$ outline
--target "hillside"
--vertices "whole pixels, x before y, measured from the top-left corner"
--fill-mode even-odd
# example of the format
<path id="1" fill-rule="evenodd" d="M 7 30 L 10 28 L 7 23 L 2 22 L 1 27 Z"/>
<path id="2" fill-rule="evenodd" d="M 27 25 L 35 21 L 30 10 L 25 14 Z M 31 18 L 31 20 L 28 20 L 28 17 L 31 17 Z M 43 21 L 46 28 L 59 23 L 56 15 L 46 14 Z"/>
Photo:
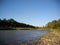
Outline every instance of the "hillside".
<path id="1" fill-rule="evenodd" d="M 13 19 L 7 19 L 9 20 L 5 19 L 1 20 L 0 18 L 0 29 L 17 29 L 24 28 L 22 29 L 26 28 L 24 29 L 29 28 L 36 28 L 34 26 L 27 24 L 18 22 Z"/>

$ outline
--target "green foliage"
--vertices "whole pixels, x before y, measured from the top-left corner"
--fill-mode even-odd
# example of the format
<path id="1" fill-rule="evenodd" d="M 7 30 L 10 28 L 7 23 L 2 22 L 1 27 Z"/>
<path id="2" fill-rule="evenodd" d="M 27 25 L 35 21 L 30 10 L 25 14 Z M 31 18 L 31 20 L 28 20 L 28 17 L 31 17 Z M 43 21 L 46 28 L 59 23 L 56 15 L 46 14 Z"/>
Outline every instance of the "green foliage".
<path id="1" fill-rule="evenodd" d="M 14 20 L 15 19 L 10 19 L 6 20 L 8 19 L 2 19 L 4 20 L 0 19 L 0 29 L 14 29 L 12 28 L 16 29 L 16 27 L 21 28 L 36 28 L 34 26 L 23 23 L 20 23 Z"/>
<path id="2" fill-rule="evenodd" d="M 48 28 L 53 29 L 60 29 L 60 19 L 56 20 L 51 21 L 53 22 L 47 22 L 49 23 L 45 26 Z"/>

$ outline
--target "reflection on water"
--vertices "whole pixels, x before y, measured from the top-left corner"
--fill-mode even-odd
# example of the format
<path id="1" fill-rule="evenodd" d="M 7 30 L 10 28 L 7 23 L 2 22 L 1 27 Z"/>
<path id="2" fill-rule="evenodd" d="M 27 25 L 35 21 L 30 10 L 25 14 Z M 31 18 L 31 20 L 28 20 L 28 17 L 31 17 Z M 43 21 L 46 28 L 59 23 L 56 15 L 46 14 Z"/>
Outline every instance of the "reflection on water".
<path id="1" fill-rule="evenodd" d="M 27 42 L 26 43 L 28 42 L 29 44 L 31 41 L 36 42 L 39 37 L 40 39 L 40 35 L 41 36 L 44 34 L 50 32 L 47 30 L 0 30 L 0 45 L 2 45 L 3 43 L 3 45 L 11 43 L 17 43 L 15 44 L 23 43 Z"/>

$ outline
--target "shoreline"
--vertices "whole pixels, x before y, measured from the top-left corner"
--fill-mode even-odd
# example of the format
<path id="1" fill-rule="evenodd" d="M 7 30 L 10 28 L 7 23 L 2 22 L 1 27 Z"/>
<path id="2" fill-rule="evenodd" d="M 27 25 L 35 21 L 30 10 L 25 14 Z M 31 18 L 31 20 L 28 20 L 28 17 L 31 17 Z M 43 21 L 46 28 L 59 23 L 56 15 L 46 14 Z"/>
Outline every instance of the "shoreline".
<path id="1" fill-rule="evenodd" d="M 57 32 L 57 31 L 52 31 L 47 33 L 47 34 L 43 34 L 38 40 L 37 42 L 32 42 L 31 45 L 60 45 L 60 32 Z M 27 45 L 27 44 L 24 44 L 24 45 Z M 21 45 L 23 45 L 23 43 Z M 29 45 L 29 44 L 28 45 Z"/>
<path id="2" fill-rule="evenodd" d="M 60 45 L 60 32 L 55 31 L 51 31 L 53 32 L 50 32 L 46 34 L 43 35 L 38 41 L 37 45 Z"/>
<path id="3" fill-rule="evenodd" d="M 60 32 L 59 31 L 55 31 L 54 29 L 54 31 L 50 30 L 51 31 L 47 33 L 42 35 L 38 40 L 37 42 L 33 42 L 32 40 L 28 40 L 28 42 L 24 41 L 21 43 L 17 45 L 60 45 Z M 16 45 L 18 44 L 11 43 L 8 45 Z"/>

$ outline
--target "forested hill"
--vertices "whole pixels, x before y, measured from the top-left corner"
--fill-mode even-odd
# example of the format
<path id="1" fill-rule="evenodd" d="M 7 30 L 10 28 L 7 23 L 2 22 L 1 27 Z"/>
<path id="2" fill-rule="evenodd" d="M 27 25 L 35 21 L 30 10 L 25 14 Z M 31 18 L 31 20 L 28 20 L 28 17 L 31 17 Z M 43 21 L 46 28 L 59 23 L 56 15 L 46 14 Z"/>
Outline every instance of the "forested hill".
<path id="1" fill-rule="evenodd" d="M 50 22 L 47 23 L 46 27 L 52 29 L 60 29 L 60 19 L 56 20 L 54 20 Z"/>
<path id="2" fill-rule="evenodd" d="M 14 28 L 12 27 L 17 28 L 15 27 L 20 28 L 36 28 L 34 26 L 27 24 L 18 22 L 13 19 L 7 19 L 9 20 L 5 19 L 2 19 L 4 20 L 0 19 L 0 29 L 3 28 Z"/>

